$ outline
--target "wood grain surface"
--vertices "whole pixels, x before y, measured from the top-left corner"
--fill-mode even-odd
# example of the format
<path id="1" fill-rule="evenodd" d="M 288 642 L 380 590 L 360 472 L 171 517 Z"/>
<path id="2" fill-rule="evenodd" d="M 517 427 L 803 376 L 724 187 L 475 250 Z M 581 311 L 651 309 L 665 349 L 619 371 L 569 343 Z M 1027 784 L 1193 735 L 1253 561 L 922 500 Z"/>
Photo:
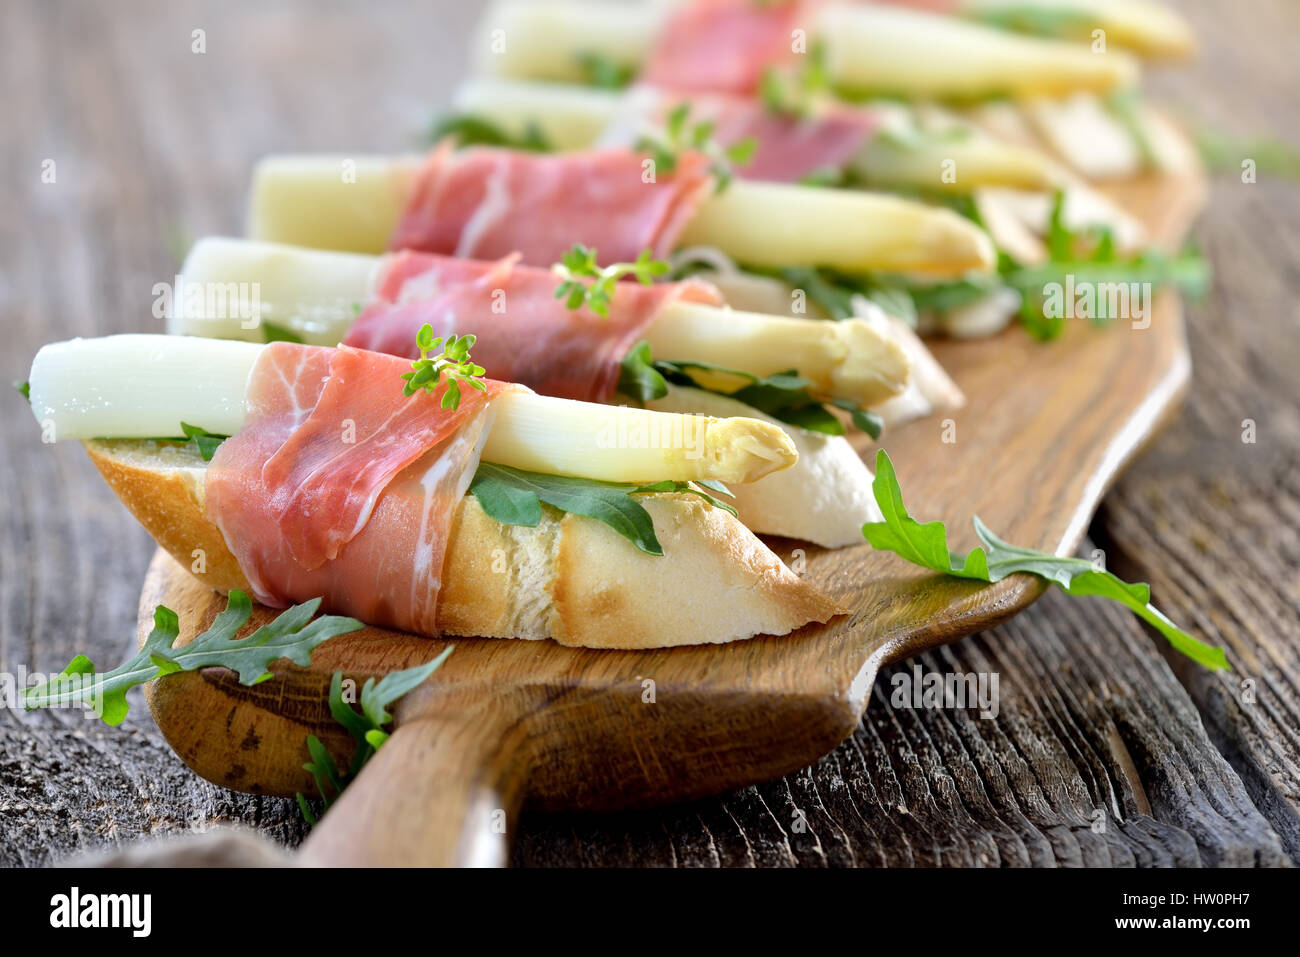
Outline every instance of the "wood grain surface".
<path id="1" fill-rule="evenodd" d="M 887 672 L 854 736 L 824 760 L 777 782 L 671 809 L 610 815 L 526 814 L 514 833 L 515 860 L 524 864 L 1280 863 L 1296 853 L 1294 486 L 1287 468 L 1295 448 L 1295 190 L 1262 174 L 1260 183 L 1221 186 L 1200 236 L 1221 270 L 1214 299 L 1192 315 L 1191 337 L 1200 378 L 1188 413 L 1148 456 L 1150 465 L 1116 487 L 1094 532 L 1111 560 L 1152 579 L 1167 610 L 1231 647 L 1239 673 L 1225 680 L 1188 673 L 1182 686 L 1143 630 L 1113 609 L 1050 595 L 1011 624 L 919 660 L 929 670 L 998 672 L 1003 705 L 997 721 L 889 705 Z M 0 302 L 14 342 L 0 357 L 5 375 L 18 378 L 43 340 L 148 327 L 152 284 L 169 278 L 187 236 L 238 230 L 241 195 L 252 158 L 275 149 L 408 147 L 464 61 L 459 38 L 472 9 L 453 9 L 434 23 L 423 4 L 386 4 L 384 16 L 360 19 L 352 6 L 324 3 L 308 16 L 290 7 L 114 4 L 10 3 L 2 10 L 6 86 L 35 91 L 14 101 L 1 148 L 10 174 L 0 232 L 5 263 Z M 58 668 L 78 650 L 106 663 L 124 654 L 150 545 L 74 449 L 40 448 L 20 406 L 3 414 L 4 549 L 0 551 L 0 655 L 4 670 Z M 177 762 L 139 708 L 123 729 L 106 729 L 73 713 L 0 716 L 0 860 L 28 864 L 138 836 L 242 821 L 287 844 L 301 839 L 296 807 L 277 798 L 245 797 L 204 784 Z M 1208 5 L 1188 5 L 1203 27 L 1207 65 L 1156 79 L 1169 97 L 1232 132 L 1281 132 L 1297 70 L 1281 38 L 1296 24 L 1293 7 L 1261 2 L 1255 16 L 1222 24 Z M 1259 442 L 1243 448 L 1240 421 L 1251 416 L 1261 425 Z M 58 161 L 58 183 L 39 181 L 44 158 Z M 207 29 L 207 54 L 189 52 L 195 28 Z M 1255 678 L 1252 705 L 1240 704 L 1244 676 Z M 408 39 L 427 27 L 428 42 L 416 50 Z"/>

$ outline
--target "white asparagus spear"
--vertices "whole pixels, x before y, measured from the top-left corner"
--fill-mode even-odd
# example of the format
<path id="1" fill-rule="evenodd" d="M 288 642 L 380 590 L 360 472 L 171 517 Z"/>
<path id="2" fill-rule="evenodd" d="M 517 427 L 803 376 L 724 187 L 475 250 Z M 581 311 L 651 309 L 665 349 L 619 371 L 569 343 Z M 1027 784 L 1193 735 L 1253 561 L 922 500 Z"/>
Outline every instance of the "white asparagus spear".
<path id="1" fill-rule="evenodd" d="M 933 414 L 953 411 L 963 406 L 965 400 L 959 388 L 915 333 L 899 320 L 886 315 L 878 306 L 865 302 L 856 303 L 859 319 L 898 345 L 908 357 L 910 371 L 907 386 L 902 393 L 875 409 L 885 420 L 889 428 Z M 740 307 L 775 314 L 779 311 L 822 318 L 826 314 L 806 298 L 806 291 L 796 290 L 782 280 L 733 272 L 707 274 L 707 278 L 721 289 L 728 300 Z"/>
<path id="2" fill-rule="evenodd" d="M 757 266 L 821 266 L 850 271 L 886 270 L 951 275 L 990 270 L 996 265 L 994 247 L 979 227 L 950 211 L 887 195 L 789 185 L 735 181 L 725 192 L 707 197 L 685 230 L 683 243 L 715 245 L 738 261 Z M 403 210 L 406 194 L 422 160 L 416 157 L 357 157 L 285 155 L 266 158 L 255 169 L 248 226 L 248 237 L 309 247 L 376 254 L 385 251 Z"/>
<path id="3" fill-rule="evenodd" d="M 155 335 L 121 335 L 94 339 L 76 339 L 44 346 L 34 359 L 30 375 L 31 408 L 47 440 L 162 437 L 179 435 L 181 421 L 218 434 L 233 434 L 243 426 L 246 412 L 244 396 L 250 372 L 264 346 L 250 343 Z M 742 483 L 794 465 L 798 458 L 793 444 L 780 428 L 754 419 L 690 416 L 570 401 L 520 392 L 501 395 L 494 403 L 496 415 L 483 452 L 483 460 L 526 470 L 620 482 L 711 480 Z"/>
<path id="4" fill-rule="evenodd" d="M 194 245 L 182 268 L 181 282 L 186 292 L 194 291 L 194 302 L 169 316 L 170 333 L 261 342 L 265 334 L 257 320 L 282 326 L 311 344 L 334 345 L 343 339 L 360 306 L 368 302 L 386 258 L 208 236 Z M 737 369 L 762 377 L 795 368 L 825 396 L 849 398 L 865 406 L 884 401 L 905 388 L 909 368 L 907 358 L 897 344 L 863 322 L 824 323 L 740 311 L 684 301 L 667 303 L 646 333 L 655 358 L 696 361 Z M 206 310 L 206 299 L 224 307 L 233 296 L 208 297 L 204 292 L 214 289 L 256 289 L 257 309 L 238 313 L 228 309 Z M 192 297 L 177 295 L 178 304 Z"/>
<path id="5" fill-rule="evenodd" d="M 917 97 L 931 96 L 965 98 L 995 95 L 1057 94 L 1078 89 L 1105 90 L 1131 85 L 1137 78 L 1137 60 L 1118 50 L 1096 56 L 1084 45 L 1013 34 L 935 14 L 857 2 L 829 4 L 808 27 L 809 39 L 820 38 L 826 43 L 828 77 L 836 87 Z M 667 4 L 617 4 L 587 0 L 499 0 L 485 16 L 473 50 L 477 72 L 497 76 L 567 82 L 584 82 L 583 55 L 596 53 L 619 65 L 644 64 L 665 21 Z"/>
<path id="6" fill-rule="evenodd" d="M 452 106 L 457 113 L 485 119 L 510 136 L 521 138 L 531 129 L 538 130 L 553 149 L 562 151 L 614 145 L 633 146 L 642 134 L 656 132 L 661 117 L 685 96 L 639 87 L 627 92 L 594 89 L 577 85 L 478 78 L 466 81 L 459 87 Z M 1005 144 L 972 128 L 967 136 L 873 136 L 849 165 L 871 184 L 885 188 L 901 186 L 965 192 L 985 184 L 1031 189 L 1051 187 L 1051 164 L 1041 152 L 1014 144 Z M 863 106 L 887 130 L 916 124 L 912 110 L 899 104 Z M 950 162 L 957 176 L 944 176 Z"/>
<path id="7" fill-rule="evenodd" d="M 597 0 L 506 0 L 492 4 L 479 22 L 470 54 L 475 72 L 512 77 L 574 82 L 584 81 L 583 55 L 595 54 L 612 64 L 636 70 L 649 56 L 667 14 L 668 4 L 661 2 L 610 3 Z"/>
<path id="8" fill-rule="evenodd" d="M 1187 21 L 1169 7 L 1145 0 L 960 0 L 956 12 L 964 16 L 1016 25 L 1017 20 L 1026 24 L 1026 30 L 1037 15 L 1051 16 L 1060 36 L 1092 43 L 1095 29 L 1103 31 L 1108 42 L 1134 51 L 1147 58 L 1179 58 L 1191 55 L 1196 49 L 1195 37 Z"/>
<path id="9" fill-rule="evenodd" d="M 682 232 L 682 245 L 714 246 L 743 265 L 756 267 L 817 266 L 850 272 L 883 271 L 957 276 L 972 271 L 990 271 L 996 263 L 996 253 L 988 235 L 951 210 L 924 206 L 895 196 L 784 184 L 738 181 L 704 204 Z"/>
<path id="10" fill-rule="evenodd" d="M 1061 95 L 1077 90 L 1105 92 L 1136 85 L 1140 71 L 1136 59 L 1121 51 L 1093 52 L 1089 46 L 1017 35 L 984 26 L 912 10 L 872 4 L 837 4 L 824 8 L 817 31 L 826 39 L 827 71 L 839 87 L 857 91 L 967 100 L 999 95 L 1014 96 Z"/>

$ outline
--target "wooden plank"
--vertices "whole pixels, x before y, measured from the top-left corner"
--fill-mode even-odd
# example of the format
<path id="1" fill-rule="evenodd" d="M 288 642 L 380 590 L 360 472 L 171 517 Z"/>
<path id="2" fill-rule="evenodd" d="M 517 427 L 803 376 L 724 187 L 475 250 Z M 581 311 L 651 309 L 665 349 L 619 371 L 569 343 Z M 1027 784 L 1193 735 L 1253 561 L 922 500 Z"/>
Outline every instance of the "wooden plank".
<path id="1" fill-rule="evenodd" d="M 1261 163 L 1253 184 L 1232 170 L 1215 179 L 1213 200 L 1196 238 L 1216 267 L 1216 284 L 1209 301 L 1192 310 L 1189 336 L 1198 383 L 1183 414 L 1154 450 L 1112 492 L 1097 528 L 1118 566 L 1151 582 L 1171 615 L 1190 622 L 1228 650 L 1233 673 L 1213 676 L 1176 666 L 1214 741 L 1244 780 L 1249 794 L 1281 837 L 1290 858 L 1300 862 L 1300 655 L 1300 541 L 1296 533 L 1300 494 L 1295 472 L 1300 461 L 1300 345 L 1296 263 L 1300 256 L 1300 190 Z M 1240 139 L 1275 138 L 1298 148 L 1293 91 L 1300 85 L 1300 63 L 1275 38 L 1300 29 L 1300 10 L 1284 1 L 1253 5 L 1250 16 L 1226 17 L 1213 4 L 1190 4 L 1188 10 L 1206 46 L 1205 57 L 1186 77 L 1156 77 L 1162 97 Z"/>
<path id="2" fill-rule="evenodd" d="M 632 863 L 671 866 L 1118 866 L 1277 865 L 1287 863 L 1278 837 L 1253 804 L 1234 771 L 1210 744 L 1188 699 L 1144 632 L 1121 612 L 1097 600 L 1077 601 L 1051 591 L 1029 611 L 991 632 L 882 671 L 864 721 L 850 740 L 806 771 L 720 798 L 656 813 L 524 815 L 515 849 L 516 863 L 525 866 L 614 866 Z M 971 710 L 915 709 L 890 705 L 896 675 L 910 676 L 914 664 L 927 672 L 999 674 L 1000 708 L 996 720 L 982 720 Z"/>

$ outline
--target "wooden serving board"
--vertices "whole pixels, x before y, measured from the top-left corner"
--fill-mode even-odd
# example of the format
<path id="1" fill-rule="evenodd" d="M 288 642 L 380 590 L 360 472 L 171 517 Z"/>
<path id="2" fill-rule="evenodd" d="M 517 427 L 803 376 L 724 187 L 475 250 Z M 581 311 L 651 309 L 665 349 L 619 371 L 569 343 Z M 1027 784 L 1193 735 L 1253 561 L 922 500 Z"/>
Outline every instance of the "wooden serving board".
<path id="1" fill-rule="evenodd" d="M 865 544 L 832 552 L 773 538 L 772 548 L 852 609 L 851 614 L 780 637 L 640 653 L 563 648 L 555 643 L 461 638 L 446 665 L 396 707 L 395 733 L 304 844 L 303 861 L 318 864 L 499 864 L 505 861 L 515 814 L 523 801 L 548 808 L 612 808 L 686 800 L 781 776 L 815 761 L 852 733 L 860 720 L 879 666 L 989 628 L 1028 606 L 1044 586 L 1023 575 L 989 586 L 928 574 Z M 890 432 L 883 442 L 897 467 L 908 505 L 918 518 L 946 520 L 955 550 L 975 545 L 969 522 L 975 513 L 1007 540 L 1065 555 L 1077 547 L 1108 484 L 1176 407 L 1191 377 L 1179 301 L 1165 294 L 1146 330 L 1122 321 L 1102 330 L 1076 319 L 1053 344 L 1032 342 L 1018 325 L 987 341 L 934 343 L 934 351 L 970 399 L 948 428 L 935 418 Z M 304 739 L 317 734 L 343 765 L 351 740 L 329 715 L 326 694 L 334 670 L 362 680 L 429 661 L 448 643 L 370 628 L 321 645 L 307 670 L 280 662 L 273 679 L 250 688 L 219 667 L 170 676 L 147 687 L 148 704 L 171 747 L 202 777 L 232 789 L 279 795 L 313 792 Z M 148 633 L 158 603 L 178 611 L 184 640 L 208 625 L 225 603 L 160 550 L 149 569 L 140 602 L 140 639 Z M 1170 246 L 1181 239 L 1202 200 L 1201 179 L 1133 182 L 1111 192 Z M 259 607 L 250 628 L 272 617 Z"/>

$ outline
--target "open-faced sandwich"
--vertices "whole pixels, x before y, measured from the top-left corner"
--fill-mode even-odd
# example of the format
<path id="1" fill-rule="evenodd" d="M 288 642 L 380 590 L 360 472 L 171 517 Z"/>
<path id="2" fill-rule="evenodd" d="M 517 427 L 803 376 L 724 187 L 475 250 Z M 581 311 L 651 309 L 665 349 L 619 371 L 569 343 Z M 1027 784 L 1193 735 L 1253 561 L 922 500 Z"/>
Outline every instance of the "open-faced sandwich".
<path id="1" fill-rule="evenodd" d="M 723 483 L 739 485 L 794 465 L 798 454 L 781 428 L 755 419 L 689 416 L 539 396 L 519 386 L 486 379 L 469 354 L 472 338 L 440 339 L 424 328 L 414 362 L 365 350 L 144 335 L 73 340 L 44 347 L 33 360 L 30 404 L 47 440 L 81 439 L 109 485 L 163 548 L 217 591 L 238 589 L 275 608 L 322 597 L 324 609 L 411 633 L 554 639 L 560 643 L 600 648 L 646 648 L 737 640 L 757 634 L 782 634 L 839 613 L 839 605 L 795 574 L 730 512 Z"/>

